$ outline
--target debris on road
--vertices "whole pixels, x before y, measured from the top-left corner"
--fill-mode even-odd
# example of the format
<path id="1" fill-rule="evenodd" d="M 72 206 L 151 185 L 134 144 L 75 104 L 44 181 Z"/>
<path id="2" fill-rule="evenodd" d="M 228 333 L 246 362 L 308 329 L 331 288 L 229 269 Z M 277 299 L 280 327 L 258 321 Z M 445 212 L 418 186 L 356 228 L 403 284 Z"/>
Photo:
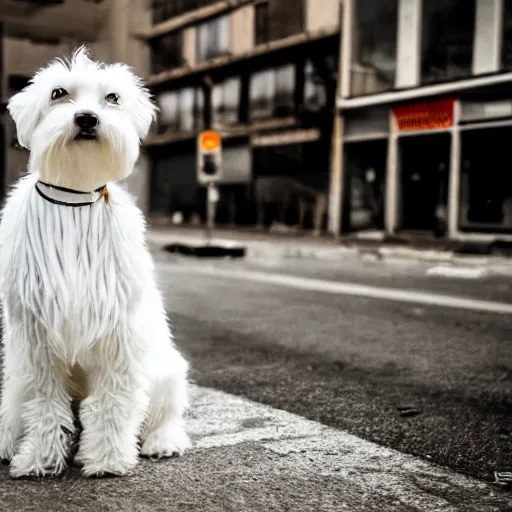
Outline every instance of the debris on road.
<path id="1" fill-rule="evenodd" d="M 505 471 L 496 471 L 494 472 L 495 480 L 493 483 L 503 488 L 512 489 L 512 470 L 509 470 Z"/>
<path id="2" fill-rule="evenodd" d="M 423 411 L 419 408 L 413 405 L 403 405 L 397 407 L 397 410 L 402 417 L 413 417 L 418 415 L 422 413 Z"/>

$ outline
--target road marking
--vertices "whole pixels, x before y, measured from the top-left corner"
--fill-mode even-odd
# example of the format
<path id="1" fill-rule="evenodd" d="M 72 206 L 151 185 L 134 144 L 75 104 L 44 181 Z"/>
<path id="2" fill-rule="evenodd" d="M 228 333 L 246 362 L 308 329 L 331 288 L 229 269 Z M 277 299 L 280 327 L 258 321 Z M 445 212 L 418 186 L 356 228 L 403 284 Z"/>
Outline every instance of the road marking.
<path id="1" fill-rule="evenodd" d="M 296 415 L 215 390 L 192 386 L 191 393 L 192 408 L 187 423 L 196 451 L 226 448 L 246 444 L 259 452 L 262 463 L 271 459 L 276 481 L 291 474 L 296 481 L 319 477 L 335 480 L 338 484 L 340 500 L 348 489 L 357 496 L 371 497 L 377 503 L 384 499 L 392 499 L 396 506 L 391 510 L 402 510 L 406 506 L 408 510 L 435 511 L 477 511 L 482 512 L 497 510 L 496 506 L 509 505 L 507 495 L 500 495 L 488 484 L 468 478 L 453 471 L 362 439 L 343 431 L 327 427 Z M 236 472 L 236 467 L 228 467 L 225 471 Z M 217 464 L 217 471 L 222 470 L 222 464 Z"/>
<path id="2" fill-rule="evenodd" d="M 436 266 L 431 268 L 426 271 L 428 276 L 442 277 L 473 280 L 481 279 L 487 276 L 489 273 L 485 268 L 471 267 L 460 267 L 440 266 Z"/>
<path id="3" fill-rule="evenodd" d="M 272 273 L 268 273 L 235 269 L 217 268 L 213 266 L 196 266 L 168 265 L 160 268 L 182 274 L 187 272 L 227 279 L 242 280 L 281 286 L 297 289 L 341 295 L 357 296 L 368 298 L 427 305 L 450 308 L 502 314 L 512 314 L 512 304 L 508 303 L 481 300 L 426 292 L 380 287 L 344 282 L 330 281 Z"/>

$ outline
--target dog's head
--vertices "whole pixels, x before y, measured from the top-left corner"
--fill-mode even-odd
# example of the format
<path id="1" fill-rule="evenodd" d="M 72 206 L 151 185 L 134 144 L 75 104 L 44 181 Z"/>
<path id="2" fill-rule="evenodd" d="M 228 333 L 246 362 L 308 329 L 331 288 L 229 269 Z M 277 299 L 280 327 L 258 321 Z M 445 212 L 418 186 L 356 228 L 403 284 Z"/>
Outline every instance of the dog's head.
<path id="1" fill-rule="evenodd" d="M 146 136 L 156 111 L 148 91 L 125 64 L 106 65 L 89 59 L 86 48 L 82 47 L 75 52 L 70 60 L 57 59 L 37 72 L 26 88 L 11 98 L 7 108 L 15 121 L 19 144 L 30 150 L 30 169 L 39 173 L 42 181 L 78 190 L 90 191 L 110 181 L 115 181 L 128 177 L 139 155 L 140 140 Z"/>

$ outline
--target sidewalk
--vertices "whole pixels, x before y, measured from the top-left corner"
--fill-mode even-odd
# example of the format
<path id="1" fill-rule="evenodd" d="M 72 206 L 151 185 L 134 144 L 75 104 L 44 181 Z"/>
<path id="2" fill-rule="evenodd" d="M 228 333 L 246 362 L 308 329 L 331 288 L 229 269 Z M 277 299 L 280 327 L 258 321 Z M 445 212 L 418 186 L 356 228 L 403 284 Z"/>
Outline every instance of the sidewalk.
<path id="1" fill-rule="evenodd" d="M 487 512 L 512 510 L 512 498 L 510 493 L 495 486 L 462 476 L 452 471 L 291 414 L 208 388 L 192 387 L 192 408 L 187 425 L 195 446 L 181 458 L 155 462 L 143 460 L 132 474 L 126 477 L 110 479 L 83 479 L 75 468 L 61 478 L 36 480 L 10 480 L 6 466 L 0 470 L 1 509 L 22 512 L 45 510 L 49 512 L 91 511 L 120 512 L 128 511 L 254 512 L 286 511 L 303 512 L 317 511 L 378 512 L 440 511 Z"/>
<path id="2" fill-rule="evenodd" d="M 243 245 L 246 249 L 246 258 L 250 260 L 278 260 L 294 258 L 340 262 L 349 257 L 356 257 L 388 261 L 415 260 L 435 264 L 443 264 L 455 267 L 485 268 L 498 275 L 512 275 L 512 258 L 488 255 L 457 254 L 455 250 L 426 247 L 415 247 L 389 243 L 372 242 L 354 239 L 339 241 L 326 237 L 297 236 L 219 228 L 214 231 L 213 243 L 227 245 Z M 205 229 L 184 227 L 156 228 L 148 229 L 147 240 L 153 250 L 163 249 L 166 245 L 178 243 L 197 245 L 205 243 Z"/>

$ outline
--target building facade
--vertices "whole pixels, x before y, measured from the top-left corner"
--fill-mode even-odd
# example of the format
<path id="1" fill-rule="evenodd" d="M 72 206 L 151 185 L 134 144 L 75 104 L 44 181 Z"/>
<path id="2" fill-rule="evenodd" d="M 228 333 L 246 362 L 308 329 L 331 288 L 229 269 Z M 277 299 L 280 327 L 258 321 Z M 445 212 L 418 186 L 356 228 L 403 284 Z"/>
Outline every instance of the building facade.
<path id="1" fill-rule="evenodd" d="M 330 159 L 338 74 L 340 23 L 340 0 L 238 0 L 232 1 L 178 0 L 156 0 L 153 5 L 153 26 L 146 35 L 151 51 L 151 73 L 148 81 L 160 109 L 157 124 L 146 145 L 150 163 L 149 212 L 153 221 L 165 224 L 174 222 L 201 223 L 205 221 L 205 189 L 196 182 L 196 137 L 201 130 L 210 125 L 221 133 L 223 141 L 223 165 L 216 219 L 217 224 L 270 226 L 274 222 L 322 231 L 327 225 L 327 206 L 331 163 Z"/>
<path id="2" fill-rule="evenodd" d="M 0 201 L 8 188 L 26 169 L 29 153 L 17 145 L 15 128 L 5 108 L 9 98 L 24 87 L 35 71 L 56 57 L 69 56 L 73 50 L 82 44 L 86 44 L 95 58 L 108 62 L 124 61 L 131 65 L 142 76 L 148 76 L 150 55 L 144 35 L 151 26 L 151 4 L 145 0 L 12 0 L 3 2 L 0 8 L 0 39 L 1 53 L 0 64 L 2 111 L 0 126 L 0 159 Z M 142 208 L 147 210 L 147 157 L 143 153 L 135 173 L 128 179 L 128 186 L 137 197 Z"/>
<path id="3" fill-rule="evenodd" d="M 456 240 L 491 240 L 512 238 L 512 153 L 508 148 L 512 127 L 512 0 L 346 0 L 344 4 L 341 69 L 338 96 L 337 142 L 332 173 L 330 230 L 334 233 L 409 235 L 445 237 Z"/>

